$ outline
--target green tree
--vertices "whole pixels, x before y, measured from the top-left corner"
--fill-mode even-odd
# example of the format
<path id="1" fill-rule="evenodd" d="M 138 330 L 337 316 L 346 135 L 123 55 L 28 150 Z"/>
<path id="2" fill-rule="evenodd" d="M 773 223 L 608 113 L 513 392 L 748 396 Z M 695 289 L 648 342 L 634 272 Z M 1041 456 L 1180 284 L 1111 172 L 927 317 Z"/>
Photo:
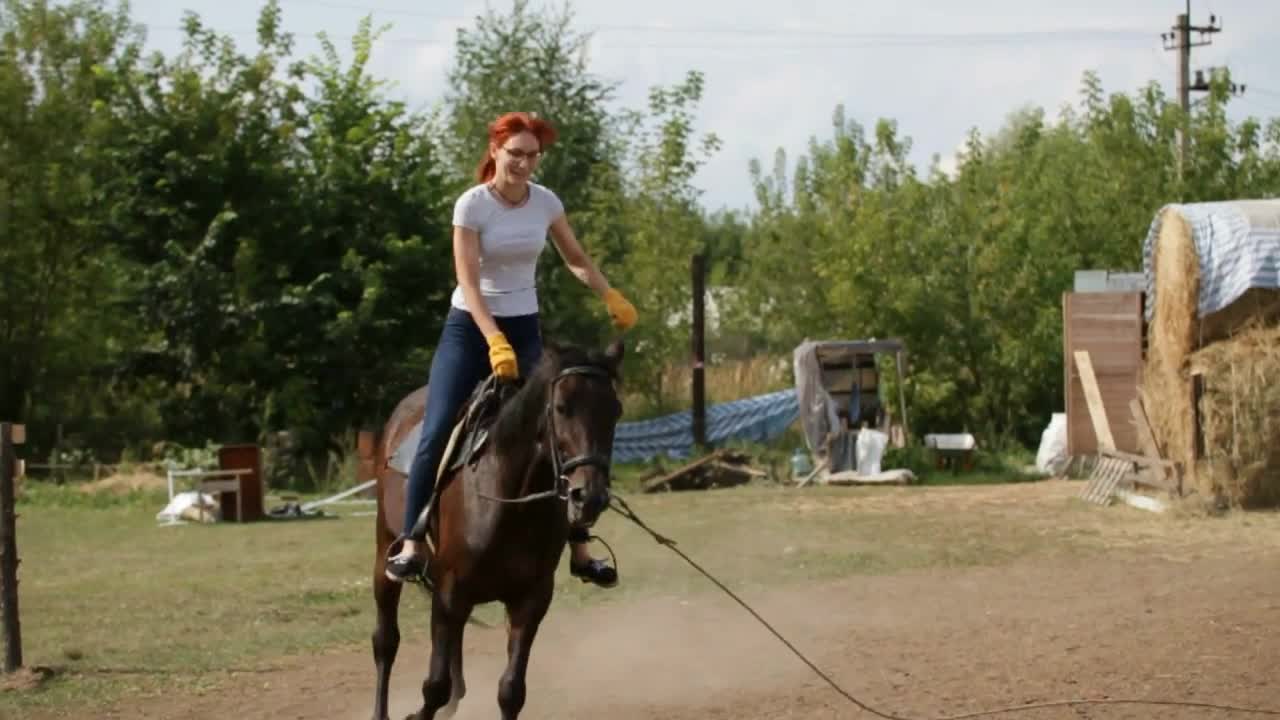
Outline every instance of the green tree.
<path id="1" fill-rule="evenodd" d="M 443 318 L 433 311 L 447 295 L 450 268 L 437 260 L 447 252 L 443 184 L 425 120 L 386 98 L 365 70 L 375 35 L 366 20 L 353 40 L 354 60 L 345 69 L 326 40 L 323 57 L 290 63 L 291 38 L 280 31 L 281 12 L 275 2 L 266 5 L 259 20 L 258 52 L 248 57 L 189 15 L 184 52 L 171 62 L 158 58 L 130 78 L 134 93 L 120 115 L 115 194 L 117 243 L 144 269 L 136 299 L 152 335 L 134 365 L 163 380 L 172 390 L 162 407 L 171 438 L 185 442 L 257 440 L 266 429 L 290 429 L 303 450 L 317 451 L 356 425 L 379 423 L 403 393 L 423 381 L 429 350 Z M 301 88 L 313 79 L 317 90 L 309 96 Z"/>
<path id="2" fill-rule="evenodd" d="M 68 421 L 72 430 L 84 429 L 70 419 L 91 412 L 112 382 L 111 365 L 132 338 L 132 319 L 119 313 L 118 305 L 128 278 L 114 252 L 101 244 L 102 188 L 111 174 L 100 144 L 111 121 L 110 108 L 120 90 L 113 73 L 134 63 L 141 38 L 123 10 L 110 11 L 100 2 L 86 0 L 57 4 L 41 0 L 3 0 L 0 4 L 0 348 L 0 418 L 28 422 L 37 447 L 46 447 L 56 422 Z"/>
<path id="3" fill-rule="evenodd" d="M 661 370 L 675 358 L 687 355 L 691 316 L 691 257 L 696 253 L 706 253 L 705 221 L 698 202 L 702 192 L 693 185 L 694 176 L 709 157 L 719 149 L 720 141 L 714 134 L 697 135 L 693 127 L 705 80 L 700 72 L 690 70 L 683 81 L 670 87 L 655 87 L 650 90 L 648 113 L 632 110 L 621 115 L 619 128 L 620 154 L 628 161 L 622 170 L 625 181 L 618 214 L 625 262 L 617 274 L 621 282 L 630 289 L 643 318 L 634 330 L 636 352 L 628 355 L 628 376 L 655 403 L 663 397 Z"/>
<path id="4" fill-rule="evenodd" d="M 797 160 L 790 182 L 781 155 L 770 178 L 753 169 L 761 209 L 752 220 L 744 252 L 753 261 L 740 276 L 741 318 L 768 317 L 760 340 L 775 351 L 788 350 L 805 337 L 904 337 L 913 360 L 908 392 L 915 428 L 970 429 L 997 443 L 1001 438 L 1034 444 L 1049 415 L 1062 406 L 1061 297 L 1078 268 L 1140 269 L 1142 240 L 1155 212 L 1165 203 L 1277 195 L 1277 121 L 1230 124 L 1223 109 L 1230 98 L 1226 77 L 1215 78 L 1214 90 L 1188 119 L 1153 84 L 1136 94 L 1105 94 L 1096 73 L 1083 78 L 1080 103 L 1050 123 L 1039 108 L 1018 109 L 991 138 L 972 132 L 953 177 L 941 173 L 936 162 L 927 177 L 918 177 L 906 160 L 909 141 L 901 138 L 892 122 L 880 121 L 871 135 L 837 111 L 834 135 Z M 1191 153 L 1181 175 L 1174 154 L 1178 129 L 1189 128 Z"/>

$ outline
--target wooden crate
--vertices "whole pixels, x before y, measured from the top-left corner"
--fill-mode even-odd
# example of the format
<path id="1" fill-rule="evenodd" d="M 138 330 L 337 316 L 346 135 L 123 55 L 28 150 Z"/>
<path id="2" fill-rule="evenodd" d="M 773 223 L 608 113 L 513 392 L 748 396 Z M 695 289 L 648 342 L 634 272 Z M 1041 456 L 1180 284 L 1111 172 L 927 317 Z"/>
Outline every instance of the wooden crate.
<path id="1" fill-rule="evenodd" d="M 261 451 L 258 445 L 249 444 L 223 446 L 218 450 L 219 469 L 227 471 L 234 470 L 249 471 L 232 481 L 235 490 L 222 494 L 220 501 L 222 516 L 226 521 L 247 522 L 262 520 L 266 517 L 264 505 L 265 482 L 261 474 Z"/>
<path id="2" fill-rule="evenodd" d="M 1144 325 L 1142 313 L 1144 294 L 1136 292 L 1112 292 L 1078 293 L 1070 292 L 1063 295 L 1064 380 L 1068 451 L 1071 456 L 1097 454 L 1098 441 L 1094 431 L 1084 390 L 1073 354 L 1083 349 L 1089 353 L 1097 383 L 1117 450 L 1133 453 L 1141 452 L 1130 409 L 1130 401 L 1137 397 L 1142 374 Z"/>

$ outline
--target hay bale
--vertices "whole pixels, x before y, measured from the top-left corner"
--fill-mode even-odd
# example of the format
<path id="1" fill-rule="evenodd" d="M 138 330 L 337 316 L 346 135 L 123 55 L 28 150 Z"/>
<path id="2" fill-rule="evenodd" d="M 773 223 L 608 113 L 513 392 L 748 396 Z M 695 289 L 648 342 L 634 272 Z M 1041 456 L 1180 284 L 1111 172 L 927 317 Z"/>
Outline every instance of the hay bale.
<path id="1" fill-rule="evenodd" d="M 1154 307 L 1148 329 L 1148 350 L 1142 377 L 1141 392 L 1151 428 L 1166 457 L 1182 463 L 1190 483 L 1195 452 L 1194 419 L 1190 382 L 1185 372 L 1186 363 L 1195 346 L 1197 306 L 1199 291 L 1199 265 L 1190 226 L 1175 207 L 1161 210 L 1160 227 L 1152 253 L 1151 265 L 1156 286 Z"/>
<path id="2" fill-rule="evenodd" d="M 1254 508 L 1280 506 L 1280 385 L 1274 381 L 1280 376 L 1280 326 L 1257 320 L 1230 338 L 1211 344 L 1191 355 L 1189 371 L 1202 377 L 1202 391 L 1199 407 L 1205 455 L 1196 461 L 1196 474 L 1202 491 L 1235 507 Z"/>
<path id="3" fill-rule="evenodd" d="M 1185 489 L 1239 506 L 1280 504 L 1280 497 L 1270 487 L 1269 473 L 1280 466 L 1259 443 L 1266 432 L 1280 402 L 1272 393 L 1249 390 L 1247 379 L 1262 371 L 1244 368 L 1243 361 L 1273 358 L 1275 325 L 1280 321 L 1280 288 L 1251 286 L 1241 293 L 1239 269 L 1266 265 L 1258 259 L 1280 254 L 1275 247 L 1276 228 L 1280 227 L 1280 203 L 1259 200 L 1191 206 L 1167 206 L 1156 215 L 1146 265 L 1149 286 L 1147 350 L 1140 390 L 1151 427 L 1163 455 L 1183 465 Z M 1193 385 L 1193 369 L 1201 378 L 1202 396 L 1197 407 Z M 1214 261 L 1211 279 L 1202 277 L 1201 259 Z M 1229 267 L 1226 258 L 1248 255 L 1237 267 Z M 1243 426 L 1250 418 L 1261 423 L 1255 432 Z M 1257 285 L 1260 272 L 1247 280 Z M 1245 439 L 1240 433 L 1259 433 Z"/>

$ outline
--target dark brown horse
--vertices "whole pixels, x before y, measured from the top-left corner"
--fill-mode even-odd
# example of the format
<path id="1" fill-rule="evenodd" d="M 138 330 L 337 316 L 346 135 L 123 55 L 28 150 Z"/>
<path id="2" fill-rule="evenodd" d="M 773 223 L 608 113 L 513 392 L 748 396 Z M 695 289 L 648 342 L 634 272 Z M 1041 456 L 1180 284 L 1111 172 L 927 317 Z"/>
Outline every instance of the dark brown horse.
<path id="1" fill-rule="evenodd" d="M 449 718 L 466 692 L 461 663 L 463 631 L 475 606 L 494 601 L 504 604 L 508 618 L 508 663 L 499 683 L 498 700 L 504 720 L 516 719 L 526 700 L 525 678 L 534 637 L 552 599 L 555 572 L 566 546 L 571 524 L 589 528 L 609 503 L 609 465 L 615 428 L 622 410 L 615 386 L 624 349 L 620 340 L 601 353 L 548 345 L 538 366 L 516 391 L 503 400 L 481 449 L 463 467 L 440 475 L 428 535 L 435 550 L 430 567 L 432 651 L 428 675 L 423 685 L 424 706 L 410 718 L 433 720 L 442 707 Z M 379 462 L 377 532 L 373 582 L 378 621 L 371 641 L 378 675 L 373 720 L 388 719 L 388 684 L 399 643 L 398 608 L 402 585 L 386 579 L 384 571 L 388 550 L 397 538 L 405 500 L 405 475 Z M 388 459 L 423 415 L 427 386 L 404 397 L 384 427 L 377 456 Z"/>

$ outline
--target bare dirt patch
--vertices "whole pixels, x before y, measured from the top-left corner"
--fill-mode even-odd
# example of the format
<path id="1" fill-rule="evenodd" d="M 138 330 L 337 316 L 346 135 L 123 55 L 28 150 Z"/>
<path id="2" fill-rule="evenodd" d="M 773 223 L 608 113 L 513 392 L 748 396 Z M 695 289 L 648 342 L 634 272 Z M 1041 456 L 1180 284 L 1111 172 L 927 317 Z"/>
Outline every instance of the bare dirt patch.
<path id="1" fill-rule="evenodd" d="M 1221 702 L 1253 706 L 1280 705 L 1270 674 L 1280 659 L 1280 564 L 1273 555 L 1260 573 L 1258 558 L 1173 563 L 1139 558 L 910 573 L 821 584 L 748 598 L 798 647 L 864 702 L 892 714 L 925 718 L 1060 699 L 1134 698 Z M 844 718 L 861 716 L 726 597 L 703 595 L 552 614 L 535 647 L 525 718 Z M 233 678 L 229 689 L 200 697 L 164 698 L 117 709 L 109 718 L 367 718 L 372 688 L 372 662 L 367 650 L 296 659 L 280 673 Z M 458 718 L 494 718 L 496 682 L 502 663 L 503 631 L 470 629 L 468 637 L 468 695 Z M 395 718 L 416 710 L 426 663 L 425 635 L 407 619 L 406 638 L 393 682 Z M 1123 706 L 1037 710 L 1024 718 L 1206 718 L 1206 710 Z"/>
<path id="2" fill-rule="evenodd" d="M 0 693 L 7 692 L 23 692 L 36 690 L 49 678 L 53 676 L 54 672 L 51 668 L 41 667 L 35 667 L 29 668 L 25 667 L 19 669 L 12 673 L 0 675 Z"/>
<path id="3" fill-rule="evenodd" d="M 81 492 L 87 494 L 107 493 L 112 494 L 126 494 L 132 492 L 146 492 L 167 490 L 168 482 L 166 477 L 144 470 L 134 470 L 130 471 L 119 471 L 95 481 L 84 482 L 78 488 Z"/>
<path id="4" fill-rule="evenodd" d="M 996 488 L 945 488 L 913 495 L 909 489 L 783 502 L 780 512 L 826 513 L 873 507 L 902 512 L 984 513 L 982 522 L 997 522 L 1001 509 L 1037 506 L 1048 524 L 1070 523 L 1086 536 L 1095 535 L 1099 552 L 1077 557 L 1067 553 L 987 567 L 929 568 L 743 593 L 775 626 L 855 696 L 880 710 L 919 719 L 1062 699 L 1137 698 L 1280 707 L 1270 670 L 1280 661 L 1280 559 L 1272 517 L 1187 521 L 1121 508 L 1076 507 L 1069 501 L 1080 484 L 1063 482 Z M 837 695 L 729 598 L 710 592 L 687 592 L 616 605 L 554 608 L 535 646 L 525 718 L 746 718 L 853 718 L 866 716 Z M 292 659 L 279 672 L 231 678 L 229 688 L 201 697 L 163 698 L 119 706 L 111 718 L 367 718 L 374 674 L 368 648 Z M 458 718 L 494 718 L 496 683 L 503 661 L 504 631 L 471 628 L 467 637 L 468 696 Z M 416 711 L 427 660 L 425 617 L 404 617 L 405 638 L 393 681 L 394 717 Z M 1227 715 L 1202 709 L 1134 706 L 1094 706 L 1027 711 L 1027 718 L 1196 718 Z M 1239 544 L 1252 530 L 1260 539 Z"/>

